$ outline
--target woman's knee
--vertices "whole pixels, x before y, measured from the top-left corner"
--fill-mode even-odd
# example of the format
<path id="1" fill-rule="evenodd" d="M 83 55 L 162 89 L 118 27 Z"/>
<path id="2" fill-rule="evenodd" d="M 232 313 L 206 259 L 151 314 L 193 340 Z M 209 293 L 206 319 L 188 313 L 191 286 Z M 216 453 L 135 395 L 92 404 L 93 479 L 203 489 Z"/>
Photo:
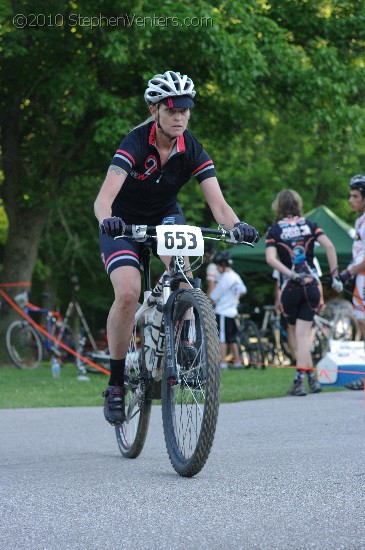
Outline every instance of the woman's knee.
<path id="1" fill-rule="evenodd" d="M 119 307 L 123 308 L 129 308 L 131 307 L 135 309 L 139 298 L 139 294 L 133 288 L 116 290 L 115 295 L 115 302 Z"/>

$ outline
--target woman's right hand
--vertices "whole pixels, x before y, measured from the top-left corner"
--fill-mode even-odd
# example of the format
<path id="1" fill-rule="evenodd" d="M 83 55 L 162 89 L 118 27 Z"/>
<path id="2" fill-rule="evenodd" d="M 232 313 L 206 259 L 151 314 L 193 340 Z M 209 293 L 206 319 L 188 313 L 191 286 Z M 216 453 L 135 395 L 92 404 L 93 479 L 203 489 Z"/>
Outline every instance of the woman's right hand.
<path id="1" fill-rule="evenodd" d="M 114 237 L 118 236 L 123 235 L 125 227 L 125 224 L 121 218 L 116 216 L 114 216 L 109 218 L 103 219 L 100 223 L 100 225 L 104 228 L 105 232 L 108 236 Z"/>

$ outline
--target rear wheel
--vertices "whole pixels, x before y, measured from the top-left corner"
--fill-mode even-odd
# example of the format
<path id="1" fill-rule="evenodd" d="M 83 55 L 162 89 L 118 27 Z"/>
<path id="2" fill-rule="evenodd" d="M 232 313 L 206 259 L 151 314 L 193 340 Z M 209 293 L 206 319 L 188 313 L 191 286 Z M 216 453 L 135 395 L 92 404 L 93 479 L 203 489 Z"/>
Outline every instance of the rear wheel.
<path id="1" fill-rule="evenodd" d="M 125 403 L 126 419 L 122 424 L 115 425 L 116 436 L 119 448 L 123 456 L 127 458 L 134 458 L 138 457 L 142 450 L 145 442 L 149 424 L 151 412 L 152 399 L 146 395 L 146 380 L 147 376 L 143 354 L 141 350 L 141 342 L 143 342 L 143 328 L 141 331 L 139 325 L 135 325 L 129 347 L 126 359 Z"/>
<path id="2" fill-rule="evenodd" d="M 214 438 L 219 407 L 220 389 L 220 348 L 215 314 L 209 301 L 201 289 L 185 290 L 177 295 L 173 307 L 173 334 L 177 373 L 176 381 L 169 379 L 167 369 L 163 369 L 162 392 L 162 410 L 164 434 L 169 457 L 175 471 L 182 476 L 192 477 L 202 469 L 209 455 Z"/>
<path id="3" fill-rule="evenodd" d="M 38 367 L 42 359 L 43 353 L 43 348 L 41 338 L 35 329 L 26 321 L 17 320 L 10 324 L 6 333 L 6 344 L 9 355 L 15 366 L 21 369 L 34 369 Z"/>

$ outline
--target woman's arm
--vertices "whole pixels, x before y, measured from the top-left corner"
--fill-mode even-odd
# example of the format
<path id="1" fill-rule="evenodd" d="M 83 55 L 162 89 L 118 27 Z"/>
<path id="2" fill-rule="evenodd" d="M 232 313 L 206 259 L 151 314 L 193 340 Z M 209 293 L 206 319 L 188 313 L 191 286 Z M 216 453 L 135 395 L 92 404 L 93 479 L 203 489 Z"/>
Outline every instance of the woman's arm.
<path id="1" fill-rule="evenodd" d="M 327 257 L 332 277 L 333 276 L 338 276 L 338 271 L 337 254 L 334 246 L 331 240 L 325 235 L 322 235 L 318 237 L 317 241 L 322 245 L 325 250 Z"/>
<path id="2" fill-rule="evenodd" d="M 277 255 L 277 251 L 275 247 L 271 246 L 266 248 L 266 261 L 272 268 L 277 270 L 284 275 L 291 277 L 293 276 L 291 269 L 287 267 L 278 259 Z"/>
<path id="3" fill-rule="evenodd" d="M 115 165 L 111 165 L 109 168 L 105 179 L 98 194 L 94 204 L 94 211 L 99 223 L 112 216 L 112 204 L 116 196 L 120 190 L 126 178 L 127 174 L 123 169 Z"/>
<path id="4" fill-rule="evenodd" d="M 200 185 L 203 193 L 209 206 L 214 218 L 218 224 L 224 224 L 224 229 L 232 229 L 235 223 L 238 223 L 240 220 L 225 200 L 216 177 L 210 177 L 203 181 Z"/>

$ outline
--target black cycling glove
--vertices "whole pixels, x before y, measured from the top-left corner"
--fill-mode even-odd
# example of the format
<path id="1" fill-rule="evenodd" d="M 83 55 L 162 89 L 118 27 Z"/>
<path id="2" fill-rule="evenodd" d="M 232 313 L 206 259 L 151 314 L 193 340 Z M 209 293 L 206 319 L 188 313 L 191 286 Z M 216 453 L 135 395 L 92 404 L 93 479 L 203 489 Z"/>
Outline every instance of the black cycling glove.
<path id="1" fill-rule="evenodd" d="M 234 232 L 237 242 L 245 242 L 254 243 L 258 242 L 259 238 L 259 234 L 256 229 L 252 226 L 244 222 L 239 222 L 233 225 L 235 229 Z"/>
<path id="2" fill-rule="evenodd" d="M 339 278 L 342 282 L 343 283 L 347 282 L 349 280 L 353 277 L 348 270 L 345 270 L 339 273 Z"/>
<path id="3" fill-rule="evenodd" d="M 112 216 L 114 217 L 107 218 L 102 221 L 100 225 L 104 227 L 105 233 L 109 236 L 114 237 L 122 235 L 124 233 L 125 225 L 125 224 L 121 218 L 116 216 Z"/>

